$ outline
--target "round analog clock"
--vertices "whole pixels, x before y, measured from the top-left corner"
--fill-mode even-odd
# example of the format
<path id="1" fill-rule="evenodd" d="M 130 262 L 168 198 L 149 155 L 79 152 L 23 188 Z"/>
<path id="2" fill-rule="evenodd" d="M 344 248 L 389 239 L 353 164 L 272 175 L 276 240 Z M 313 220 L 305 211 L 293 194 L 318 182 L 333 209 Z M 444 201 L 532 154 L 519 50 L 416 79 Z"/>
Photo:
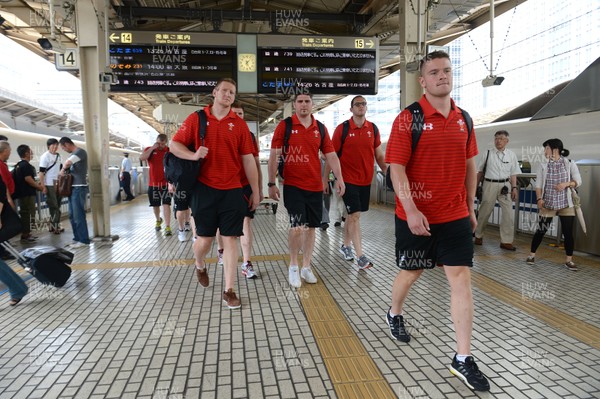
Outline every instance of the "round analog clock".
<path id="1" fill-rule="evenodd" d="M 245 53 L 247 54 L 239 54 L 238 59 L 238 67 L 239 71 L 244 72 L 255 72 L 256 70 L 256 58 L 255 54 L 251 54 Z"/>

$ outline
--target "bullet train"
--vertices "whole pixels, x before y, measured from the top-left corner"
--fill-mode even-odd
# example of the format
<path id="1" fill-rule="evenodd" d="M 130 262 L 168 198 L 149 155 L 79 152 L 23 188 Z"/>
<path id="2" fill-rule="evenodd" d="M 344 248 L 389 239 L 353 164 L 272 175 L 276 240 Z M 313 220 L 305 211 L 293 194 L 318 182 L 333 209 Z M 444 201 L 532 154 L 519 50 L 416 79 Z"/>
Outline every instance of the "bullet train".
<path id="1" fill-rule="evenodd" d="M 509 134 L 509 143 L 507 147 L 516 153 L 518 159 L 523 162 L 524 170 L 528 163 L 533 167 L 545 159 L 542 145 L 547 139 L 558 138 L 563 142 L 565 148 L 571 152 L 568 158 L 574 161 L 585 159 L 600 159 L 600 111 L 590 112 L 531 121 L 527 119 L 481 125 L 475 127 L 479 150 L 479 157 L 485 156 L 487 149 L 494 148 L 493 138 L 496 131 L 505 129 Z"/>
<path id="2" fill-rule="evenodd" d="M 60 137 L 53 136 L 5 128 L 0 128 L 0 135 L 6 136 L 11 146 L 12 151 L 9 159 L 7 162 L 10 167 L 14 166 L 20 159 L 17 152 L 17 147 L 22 144 L 28 145 L 33 151 L 33 155 L 31 163 L 37 170 L 39 165 L 39 160 L 42 154 L 47 151 L 46 141 L 50 138 L 60 139 Z M 120 167 L 124 153 L 129 153 L 129 158 L 134 166 L 139 165 L 139 158 L 140 152 L 116 147 L 109 147 L 109 166 L 113 166 Z M 86 143 L 77 139 L 77 136 L 68 136 L 79 147 L 86 149 Z M 59 149 L 63 161 L 66 160 L 69 154 Z"/>

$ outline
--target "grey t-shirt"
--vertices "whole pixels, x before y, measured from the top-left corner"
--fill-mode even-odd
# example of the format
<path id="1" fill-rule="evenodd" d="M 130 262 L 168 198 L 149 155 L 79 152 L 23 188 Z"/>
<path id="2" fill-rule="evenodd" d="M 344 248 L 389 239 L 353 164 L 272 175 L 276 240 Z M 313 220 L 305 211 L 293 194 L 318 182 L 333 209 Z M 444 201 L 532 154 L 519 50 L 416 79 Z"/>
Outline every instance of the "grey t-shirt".
<path id="1" fill-rule="evenodd" d="M 86 179 L 88 166 L 87 161 L 87 152 L 81 148 L 77 148 L 68 158 L 72 163 L 70 171 L 73 176 L 73 186 L 84 186 L 88 184 Z"/>

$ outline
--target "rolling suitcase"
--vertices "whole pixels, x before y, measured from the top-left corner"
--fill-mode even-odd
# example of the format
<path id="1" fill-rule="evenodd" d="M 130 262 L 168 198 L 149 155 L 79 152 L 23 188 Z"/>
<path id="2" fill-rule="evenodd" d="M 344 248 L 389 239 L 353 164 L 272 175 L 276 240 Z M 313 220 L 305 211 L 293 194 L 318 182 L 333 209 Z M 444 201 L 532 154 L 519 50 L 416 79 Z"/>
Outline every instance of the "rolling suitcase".
<path id="1" fill-rule="evenodd" d="M 51 285 L 57 287 L 63 287 L 68 280 L 71 274 L 71 269 L 68 265 L 72 263 L 74 255 L 73 253 L 61 248 L 46 246 L 40 246 L 26 249 L 20 253 L 6 241 L 0 244 L 17 259 L 18 263 L 43 284 Z"/>

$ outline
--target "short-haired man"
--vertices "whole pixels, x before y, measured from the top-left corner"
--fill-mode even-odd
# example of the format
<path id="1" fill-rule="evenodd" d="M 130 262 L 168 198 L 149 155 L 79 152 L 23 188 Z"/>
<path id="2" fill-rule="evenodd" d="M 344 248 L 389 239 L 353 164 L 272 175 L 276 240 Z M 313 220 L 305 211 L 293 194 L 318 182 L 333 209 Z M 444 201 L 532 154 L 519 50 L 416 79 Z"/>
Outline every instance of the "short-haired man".
<path id="1" fill-rule="evenodd" d="M 354 246 L 357 259 L 357 264 L 360 269 L 365 269 L 373 266 L 372 261 L 363 253 L 360 220 L 361 213 L 368 211 L 370 198 L 370 188 L 374 172 L 374 166 L 375 160 L 383 172 L 387 171 L 385 157 L 381 145 L 380 136 L 373 123 L 366 119 L 367 101 L 363 96 L 356 96 L 351 101 L 350 109 L 352 116 L 349 120 L 337 126 L 334 132 L 332 140 L 334 148 L 339 157 L 346 188 L 343 198 L 348 215 L 344 228 L 344 238 L 340 250 L 346 260 L 353 260 L 351 242 Z M 347 124 L 347 133 L 342 144 L 342 138 L 345 124 Z"/>
<path id="2" fill-rule="evenodd" d="M 59 234 L 65 230 L 60 226 L 61 214 L 60 208 L 62 199 L 56 191 L 54 183 L 58 178 L 62 163 L 61 157 L 58 151 L 59 143 L 57 139 L 50 137 L 47 141 L 47 151 L 43 153 L 40 159 L 38 176 L 43 185 L 43 192 L 46 197 L 46 203 L 48 207 L 50 215 L 50 225 L 49 230 L 55 234 Z"/>
<path id="3" fill-rule="evenodd" d="M 315 229 L 321 226 L 323 199 L 323 191 L 328 182 L 322 178 L 319 150 L 325 155 L 326 159 L 337 178 L 336 187 L 340 195 L 344 194 L 345 187 L 339 162 L 326 129 L 323 125 L 324 135 L 322 136 L 317 120 L 312 115 L 313 100 L 311 94 L 297 94 L 293 103 L 295 113 L 292 117 L 292 123 L 288 146 L 284 150 L 284 180 L 283 199 L 290 218 L 290 227 L 288 237 L 290 258 L 289 275 L 289 285 L 298 289 L 301 285 L 301 277 L 306 283 L 313 284 L 318 281 L 311 268 L 311 262 L 315 241 Z M 269 174 L 269 197 L 279 201 L 280 193 L 275 181 L 279 158 L 283 151 L 286 128 L 286 121 L 281 121 L 276 128 L 272 141 L 268 168 Z M 303 268 L 299 270 L 298 254 L 302 248 L 303 254 Z"/>
<path id="4" fill-rule="evenodd" d="M 69 216 L 74 236 L 73 242 L 69 247 L 72 249 L 89 246 L 90 242 L 87 224 L 85 206 L 89 190 L 87 182 L 88 158 L 85 150 L 76 146 L 70 138 L 66 137 L 62 137 L 59 141 L 62 150 L 70 154 L 68 158 L 65 162 L 59 174 L 61 175 L 69 171 L 73 177 L 73 182 L 71 195 L 69 198 Z"/>
<path id="5" fill-rule="evenodd" d="M 405 329 L 403 317 L 403 307 L 411 287 L 420 276 L 425 268 L 433 268 L 438 264 L 443 265 L 451 290 L 451 313 L 457 341 L 456 353 L 449 370 L 461 379 L 472 390 L 489 391 L 489 384 L 486 378 L 479 370 L 470 351 L 473 320 L 473 304 L 470 269 L 472 265 L 473 249 L 472 235 L 477 222 L 474 210 L 474 201 L 476 186 L 476 167 L 474 158 L 478 153 L 474 132 L 469 132 L 462 112 L 454 103 L 450 96 L 452 88 L 452 67 L 448 54 L 442 51 L 434 51 L 421 59 L 419 83 L 426 92 L 419 101 L 424 119 L 415 123 L 423 123 L 423 132 L 413 152 L 412 147 L 412 113 L 408 110 L 402 111 L 394 121 L 386 150 L 386 162 L 390 164 L 392 181 L 396 195 L 396 259 L 400 270 L 393 284 L 391 306 L 386 316 L 392 338 L 405 342 L 410 342 L 410 335 Z"/>
<path id="6" fill-rule="evenodd" d="M 505 147 L 509 141 L 509 133 L 505 130 L 498 130 L 494 136 L 495 149 L 487 151 L 486 155 L 480 158 L 477 177 L 478 184 L 483 180 L 482 191 L 482 199 L 479 209 L 474 243 L 482 246 L 484 231 L 490 215 L 494 208 L 497 200 L 501 208 L 500 233 L 500 248 L 515 251 L 517 247 L 513 247 L 514 231 L 514 221 L 512 204 L 518 197 L 517 176 L 521 171 L 516 154 Z"/>
<path id="7" fill-rule="evenodd" d="M 125 201 L 130 201 L 135 198 L 131 191 L 131 180 L 132 164 L 129 158 L 129 153 L 125 152 L 123 155 L 124 157 L 121 164 L 120 175 L 121 184 L 126 195 Z"/>
<path id="8" fill-rule="evenodd" d="M 251 261 L 253 237 L 252 223 L 255 213 L 255 209 L 247 208 L 243 226 L 243 234 L 240 238 L 243 262 L 241 268 L 242 274 L 248 279 L 253 279 L 259 277 Z M 262 200 L 263 195 L 262 190 L 262 177 L 259 154 L 258 142 L 254 134 L 250 132 L 252 136 L 253 154 L 256 163 L 258 175 L 259 201 Z M 242 186 L 244 198 L 248 201 L 251 197 L 252 191 L 250 184 L 243 169 L 240 171 L 240 178 Z M 232 111 L 242 119 L 244 119 L 244 110 L 241 102 L 235 101 L 231 107 Z M 221 236 L 217 231 L 218 257 L 218 263 L 222 265 L 223 251 L 223 244 Z"/>
<path id="9" fill-rule="evenodd" d="M 10 157 L 12 150 L 10 144 L 5 140 L 0 140 L 0 174 L 8 190 L 9 194 L 9 201 L 12 202 L 12 196 L 15 190 L 15 185 L 14 180 L 11 173 L 8 168 L 7 162 Z"/>
<path id="10" fill-rule="evenodd" d="M 33 242 L 36 238 L 31 233 L 31 227 L 32 223 L 35 219 L 35 198 L 37 190 L 42 191 L 44 187 L 41 183 L 36 183 L 35 178 L 36 172 L 34 167 L 30 164 L 32 158 L 33 152 L 28 145 L 22 144 L 17 147 L 17 152 L 21 160 L 15 166 L 13 172 L 15 180 L 15 193 L 14 197 L 17 201 L 19 206 L 19 212 L 22 223 L 21 241 Z"/>
<path id="11" fill-rule="evenodd" d="M 166 134 L 159 134 L 154 144 L 150 147 L 146 147 L 140 157 L 140 161 L 147 161 L 149 168 L 149 179 L 148 196 L 150 205 L 153 209 L 156 221 L 155 226 L 155 231 L 160 231 L 163 220 L 160 216 L 160 209 L 162 204 L 163 213 L 165 224 L 165 236 L 172 236 L 172 231 L 170 226 L 171 214 L 171 195 L 168 191 L 168 183 L 164 171 L 164 166 L 163 161 L 165 154 L 170 151 L 167 143 L 168 139 Z"/>
<path id="12" fill-rule="evenodd" d="M 234 80 L 228 78 L 219 80 L 212 93 L 214 98 L 213 104 L 204 108 L 207 120 L 206 132 L 203 146 L 198 134 L 199 128 L 199 114 L 195 112 L 188 117 L 172 139 L 171 148 L 174 155 L 182 159 L 195 160 L 204 159 L 198 177 L 198 183 L 193 190 L 191 203 L 192 215 L 195 221 L 198 238 L 193 245 L 197 277 L 200 285 L 207 288 L 209 281 L 205 258 L 211 247 L 217 230 L 220 230 L 224 245 L 224 270 L 225 290 L 222 295 L 224 303 L 231 309 L 241 308 L 241 301 L 234 292 L 238 255 L 237 238 L 242 235 L 244 218 L 247 208 L 255 209 L 259 202 L 258 193 L 258 176 L 252 148 L 252 140 L 247 124 L 230 109 L 236 94 L 236 84 Z M 242 167 L 252 187 L 251 197 L 246 201 L 243 195 L 240 174 Z M 194 144 L 195 152 L 187 148 Z"/>

